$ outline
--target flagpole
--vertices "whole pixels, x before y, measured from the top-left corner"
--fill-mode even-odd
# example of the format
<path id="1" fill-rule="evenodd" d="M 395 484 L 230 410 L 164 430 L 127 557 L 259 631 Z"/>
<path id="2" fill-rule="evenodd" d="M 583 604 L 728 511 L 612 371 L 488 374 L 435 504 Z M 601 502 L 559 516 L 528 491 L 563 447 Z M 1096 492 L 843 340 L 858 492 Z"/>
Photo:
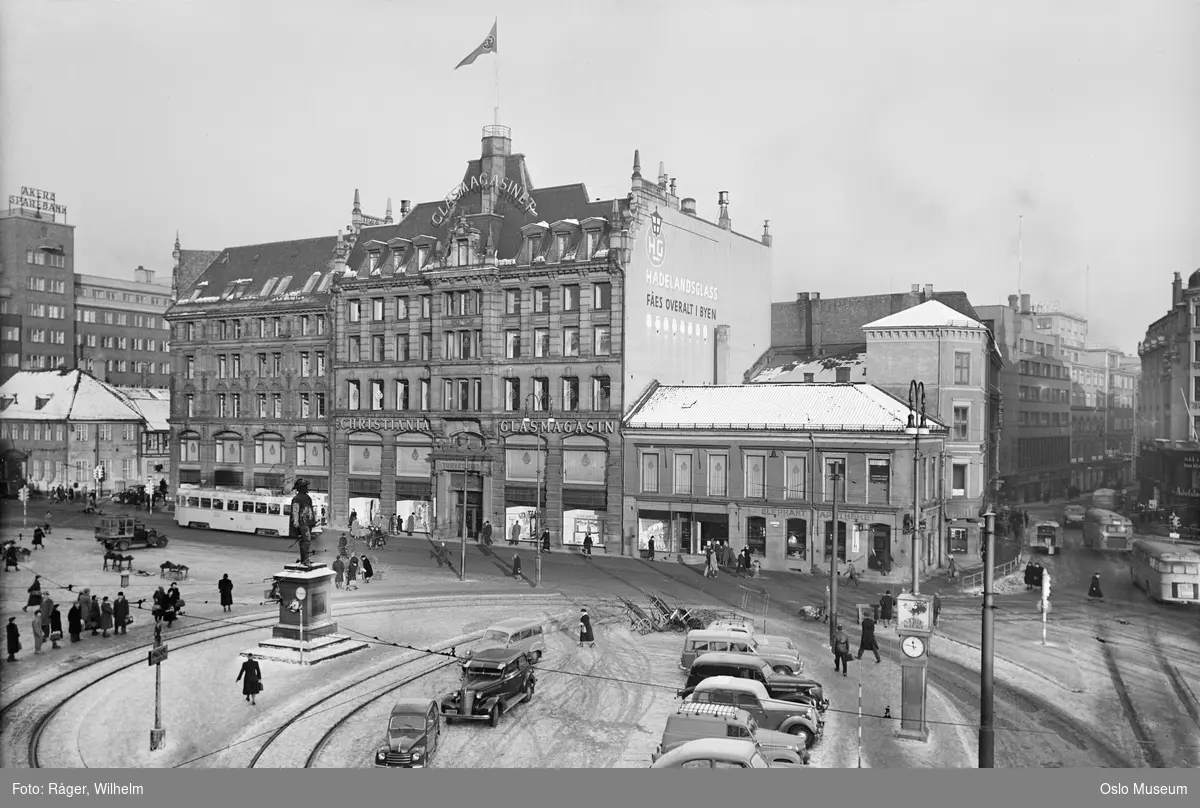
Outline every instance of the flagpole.
<path id="1" fill-rule="evenodd" d="M 494 125 L 500 126 L 500 90 L 499 63 L 498 46 L 493 53 L 494 59 L 495 92 L 496 98 L 496 105 L 494 111 Z M 498 17 L 494 21 L 494 25 L 498 26 Z M 498 38 L 498 29 L 497 31 L 497 40 Z"/>

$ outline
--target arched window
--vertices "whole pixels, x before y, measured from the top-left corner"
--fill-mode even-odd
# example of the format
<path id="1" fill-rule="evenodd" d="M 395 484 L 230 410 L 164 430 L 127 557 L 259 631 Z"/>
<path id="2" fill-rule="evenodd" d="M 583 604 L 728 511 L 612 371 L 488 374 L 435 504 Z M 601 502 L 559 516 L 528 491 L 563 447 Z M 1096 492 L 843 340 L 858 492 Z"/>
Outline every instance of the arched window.
<path id="1" fill-rule="evenodd" d="M 608 453 L 608 446 L 602 439 L 588 436 L 563 438 L 563 483 L 570 485 L 605 485 Z"/>
<path id="2" fill-rule="evenodd" d="M 324 436 L 316 434 L 305 434 L 296 438 L 297 452 L 295 466 L 300 467 L 326 467 L 329 461 L 328 452 L 328 442 Z"/>
<path id="3" fill-rule="evenodd" d="M 283 436 L 276 433 L 261 433 L 254 438 L 255 456 L 254 461 L 256 465 L 264 465 L 269 466 L 284 463 Z"/>
<path id="4" fill-rule="evenodd" d="M 192 463 L 198 463 L 200 459 L 199 455 L 200 437 L 199 433 L 192 431 L 187 431 L 180 434 L 179 439 L 180 453 L 179 457 L 181 462 Z"/>
<path id="5" fill-rule="evenodd" d="M 382 439 L 380 435 L 374 432 L 360 431 L 351 433 L 348 438 L 349 447 L 349 474 L 356 475 L 370 475 L 378 477 L 381 473 Z"/>
<path id="6" fill-rule="evenodd" d="M 217 434 L 214 438 L 215 453 L 214 457 L 215 463 L 241 464 L 242 460 L 242 436 L 234 432 L 227 431 Z"/>
<path id="7" fill-rule="evenodd" d="M 424 434 L 407 434 L 401 433 L 396 436 L 396 467 L 395 472 L 397 476 L 410 477 L 429 478 L 431 471 L 431 466 L 428 459 L 432 449 L 432 439 Z"/>

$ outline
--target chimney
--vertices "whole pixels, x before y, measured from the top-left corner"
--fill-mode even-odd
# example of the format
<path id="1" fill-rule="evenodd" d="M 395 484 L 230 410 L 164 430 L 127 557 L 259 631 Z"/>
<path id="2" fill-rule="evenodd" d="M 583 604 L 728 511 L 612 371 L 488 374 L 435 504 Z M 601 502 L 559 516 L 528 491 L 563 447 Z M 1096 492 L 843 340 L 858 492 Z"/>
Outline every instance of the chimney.
<path id="1" fill-rule="evenodd" d="M 925 284 L 924 289 L 924 296 L 927 301 L 933 299 L 934 289 L 934 284 Z"/>
<path id="2" fill-rule="evenodd" d="M 728 211 L 729 201 L 729 191 L 719 191 L 719 213 L 718 224 L 722 229 L 731 230 L 731 222 Z"/>
<path id="3" fill-rule="evenodd" d="M 672 196 L 676 196 L 676 178 L 671 178 L 669 185 L 669 191 Z"/>
<path id="4" fill-rule="evenodd" d="M 1183 301 L 1181 272 L 1175 272 L 1172 284 L 1172 306 L 1179 306 Z"/>
<path id="5" fill-rule="evenodd" d="M 820 356 L 822 348 L 822 334 L 823 330 L 822 313 L 820 303 L 820 293 L 809 293 L 809 312 L 808 321 L 811 332 L 809 342 L 813 355 Z"/>
<path id="6" fill-rule="evenodd" d="M 658 178 L 658 183 L 660 190 L 666 191 L 668 182 L 667 174 L 665 171 L 665 163 L 661 160 L 660 163 Z"/>
<path id="7" fill-rule="evenodd" d="M 911 294 L 919 294 L 921 290 L 921 284 L 911 284 Z"/>
<path id="8" fill-rule="evenodd" d="M 1008 304 L 1009 308 L 1015 311 L 1019 311 L 1019 296 L 1014 294 L 1008 296 Z"/>
<path id="9" fill-rule="evenodd" d="M 149 284 L 154 282 L 155 271 L 146 269 L 140 265 L 134 270 L 134 278 L 135 282 Z"/>
<path id="10" fill-rule="evenodd" d="M 693 198 L 686 198 L 681 201 L 681 211 L 685 214 L 695 216 L 696 214 L 696 200 Z"/>
<path id="11" fill-rule="evenodd" d="M 384 219 L 384 224 L 389 224 L 393 223 L 392 204 L 392 199 L 389 197 L 387 200 L 387 204 L 386 211 Z"/>
<path id="12" fill-rule="evenodd" d="M 764 245 L 768 247 L 772 247 L 772 237 L 769 230 L 769 220 L 764 220 L 763 232 L 761 240 Z"/>
<path id="13" fill-rule="evenodd" d="M 1020 294 L 1020 312 L 1023 314 L 1031 314 L 1031 298 L 1030 294 Z"/>
<path id="14" fill-rule="evenodd" d="M 400 207 L 400 215 L 402 219 L 408 215 L 411 209 L 411 200 L 401 200 Z"/>

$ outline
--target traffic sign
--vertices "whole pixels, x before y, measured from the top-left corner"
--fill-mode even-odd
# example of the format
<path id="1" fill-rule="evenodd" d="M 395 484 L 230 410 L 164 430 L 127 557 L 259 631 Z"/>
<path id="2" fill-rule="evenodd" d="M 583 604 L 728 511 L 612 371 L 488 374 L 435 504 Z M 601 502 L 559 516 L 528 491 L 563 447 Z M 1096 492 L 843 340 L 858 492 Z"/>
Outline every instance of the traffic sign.
<path id="1" fill-rule="evenodd" d="M 149 652 L 148 664 L 151 666 L 159 664 L 167 659 L 168 653 L 168 646 L 164 644 L 152 648 Z"/>

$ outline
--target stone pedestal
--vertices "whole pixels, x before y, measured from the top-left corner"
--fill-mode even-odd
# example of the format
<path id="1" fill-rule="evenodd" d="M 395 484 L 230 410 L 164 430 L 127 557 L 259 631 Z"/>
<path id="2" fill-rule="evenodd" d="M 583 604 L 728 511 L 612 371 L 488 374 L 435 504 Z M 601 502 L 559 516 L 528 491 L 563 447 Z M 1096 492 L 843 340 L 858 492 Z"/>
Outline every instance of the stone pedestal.
<path id="1" fill-rule="evenodd" d="M 285 565 L 284 570 L 273 577 L 280 596 L 279 622 L 272 628 L 272 639 L 261 641 L 257 649 L 243 652 L 242 656 L 254 655 L 258 659 L 280 661 L 309 665 L 364 649 L 368 644 L 338 634 L 331 603 L 336 574 L 323 563 Z"/>

